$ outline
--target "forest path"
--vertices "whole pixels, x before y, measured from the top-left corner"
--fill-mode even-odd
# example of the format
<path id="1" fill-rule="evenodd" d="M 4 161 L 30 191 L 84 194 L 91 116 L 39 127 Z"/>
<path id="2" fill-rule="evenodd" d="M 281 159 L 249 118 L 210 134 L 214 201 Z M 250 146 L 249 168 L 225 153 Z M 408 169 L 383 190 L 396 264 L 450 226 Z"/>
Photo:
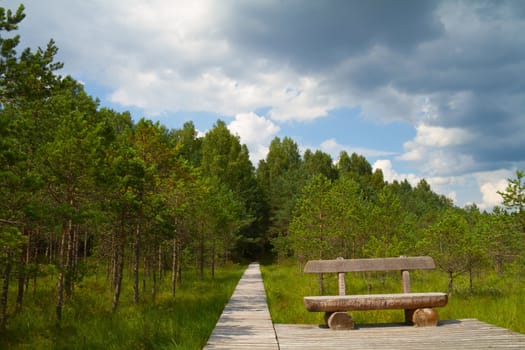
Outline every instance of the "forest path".
<path id="1" fill-rule="evenodd" d="M 204 349 L 279 349 L 275 332 L 268 307 L 259 263 L 252 263 L 247 268 L 237 286 L 229 302 L 226 306 L 218 322 Z"/>

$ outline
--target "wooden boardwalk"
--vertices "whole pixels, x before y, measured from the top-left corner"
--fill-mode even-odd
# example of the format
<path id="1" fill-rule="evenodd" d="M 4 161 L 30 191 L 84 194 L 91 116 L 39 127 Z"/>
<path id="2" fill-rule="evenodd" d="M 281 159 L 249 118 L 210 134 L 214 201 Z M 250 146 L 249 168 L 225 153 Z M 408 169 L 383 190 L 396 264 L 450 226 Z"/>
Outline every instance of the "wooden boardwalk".
<path id="1" fill-rule="evenodd" d="M 266 296 L 259 265 L 254 263 L 249 265 L 238 284 L 229 302 L 226 306 L 218 322 L 204 349 L 279 349 L 275 332 L 267 304 Z"/>
<path id="2" fill-rule="evenodd" d="M 205 349 L 278 349 L 282 350 L 293 349 L 387 349 L 391 350 L 438 349 L 459 349 L 463 350 L 474 349 L 525 349 L 525 335 L 472 319 L 441 321 L 439 327 L 425 327 L 419 328 L 402 324 L 360 325 L 355 330 L 343 331 L 335 331 L 316 325 L 300 325 L 272 324 L 266 301 L 266 297 L 258 264 L 251 264 L 245 272 L 209 339 Z"/>
<path id="3" fill-rule="evenodd" d="M 402 324 L 372 325 L 362 326 L 355 330 L 343 331 L 335 331 L 313 325 L 275 325 L 276 332 L 281 350 L 298 349 L 304 350 L 309 349 L 331 349 L 408 350 L 423 349 L 428 350 L 455 349 L 466 350 L 471 349 L 475 350 L 486 349 L 525 349 L 525 335 L 512 332 L 506 329 L 487 324 L 474 319 L 464 319 L 464 320 L 442 321 L 438 327 L 415 327 Z"/>

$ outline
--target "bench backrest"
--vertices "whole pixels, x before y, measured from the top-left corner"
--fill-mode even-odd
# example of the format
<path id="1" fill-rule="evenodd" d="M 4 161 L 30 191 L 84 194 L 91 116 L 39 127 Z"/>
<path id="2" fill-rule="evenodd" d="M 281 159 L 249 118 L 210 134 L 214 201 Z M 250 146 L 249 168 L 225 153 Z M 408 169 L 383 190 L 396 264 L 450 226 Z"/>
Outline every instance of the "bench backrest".
<path id="1" fill-rule="evenodd" d="M 344 274 L 347 272 L 386 271 L 402 271 L 402 288 L 404 293 L 410 293 L 410 281 L 409 270 L 422 269 L 435 269 L 435 262 L 430 256 L 420 256 L 418 257 L 377 258 L 365 259 L 346 259 L 340 258 L 333 260 L 316 260 L 308 261 L 304 269 L 304 273 L 338 273 L 339 277 L 339 295 L 345 295 L 346 291 L 345 279 Z"/>
<path id="2" fill-rule="evenodd" d="M 435 269 L 435 264 L 433 258 L 428 256 L 421 256 L 419 257 L 407 257 L 385 258 L 357 259 L 316 260 L 308 261 L 304 269 L 304 273 L 335 273 L 354 272 L 377 271 L 404 271 L 420 269 Z"/>

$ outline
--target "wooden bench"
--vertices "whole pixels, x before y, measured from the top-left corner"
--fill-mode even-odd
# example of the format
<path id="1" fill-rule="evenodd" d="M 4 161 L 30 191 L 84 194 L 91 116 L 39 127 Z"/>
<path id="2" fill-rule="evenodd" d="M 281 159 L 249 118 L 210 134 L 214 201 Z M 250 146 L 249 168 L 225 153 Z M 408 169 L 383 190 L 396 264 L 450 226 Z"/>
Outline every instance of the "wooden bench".
<path id="1" fill-rule="evenodd" d="M 304 303 L 307 310 L 313 312 L 325 312 L 325 319 L 330 329 L 353 329 L 355 325 L 347 311 L 362 310 L 397 309 L 405 309 L 405 321 L 418 326 L 436 326 L 438 322 L 438 313 L 431 308 L 446 306 L 448 299 L 447 293 L 411 293 L 409 270 L 422 269 L 435 269 L 435 262 L 430 256 L 417 257 L 382 258 L 372 259 L 347 259 L 339 258 L 335 260 L 320 260 L 308 261 L 304 269 L 304 273 L 314 273 L 318 274 L 331 273 L 338 273 L 339 281 L 339 296 L 310 296 L 304 297 Z M 389 294 L 346 295 L 345 272 L 392 271 L 401 271 L 403 293 Z"/>

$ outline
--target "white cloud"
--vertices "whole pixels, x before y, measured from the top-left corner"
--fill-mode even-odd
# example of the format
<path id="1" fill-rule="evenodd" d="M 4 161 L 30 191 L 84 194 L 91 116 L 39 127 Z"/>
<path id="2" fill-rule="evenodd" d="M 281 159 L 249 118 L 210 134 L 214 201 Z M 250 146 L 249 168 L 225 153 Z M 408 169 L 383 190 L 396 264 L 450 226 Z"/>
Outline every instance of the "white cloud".
<path id="1" fill-rule="evenodd" d="M 250 157 L 255 166 L 258 162 L 258 161 L 264 158 L 268 152 L 268 145 L 272 138 L 276 136 L 280 129 L 279 127 L 270 120 L 264 117 L 251 112 L 252 113 L 244 113 L 235 115 L 235 120 L 228 124 L 228 129 L 234 134 L 239 136 L 241 143 L 246 144 L 250 152 Z"/>
<path id="2" fill-rule="evenodd" d="M 427 147 L 444 147 L 452 145 L 459 145 L 467 143 L 472 139 L 472 135 L 467 131 L 460 128 L 450 128 L 431 126 L 421 123 L 416 128 L 417 134 L 415 140 L 415 144 Z"/>
<path id="3" fill-rule="evenodd" d="M 330 94 L 326 94 L 319 85 L 321 83 L 316 79 L 308 76 L 304 77 L 296 76 L 290 85 L 287 84 L 285 89 L 280 88 L 280 93 L 276 95 L 273 101 L 267 101 L 272 103 L 274 107 L 270 110 L 269 115 L 272 119 L 281 121 L 292 120 L 311 120 L 328 115 L 329 111 L 339 106 L 334 96 Z"/>
<path id="4" fill-rule="evenodd" d="M 452 189 L 459 185 L 461 186 L 464 182 L 463 177 L 457 177 L 452 176 L 448 177 L 428 177 L 424 179 L 430 186 L 434 192 L 444 195 L 455 203 L 458 201 L 458 195 L 456 191 Z M 399 173 L 394 169 L 391 161 L 387 159 L 377 160 L 373 165 L 373 170 L 382 169 L 384 180 L 388 182 L 398 181 L 400 182 L 407 180 L 414 188 L 423 178 L 413 173 L 403 174 L 404 173 Z"/>
<path id="5" fill-rule="evenodd" d="M 477 205 L 482 209 L 487 209 L 502 204 L 502 198 L 497 192 L 505 189 L 506 185 L 506 181 L 501 180 L 495 183 L 485 183 L 480 186 L 480 191 L 482 194 L 482 202 Z"/>
<path id="6" fill-rule="evenodd" d="M 512 177 L 512 173 L 510 170 L 500 169 L 501 170 L 474 173 L 460 176 L 455 176 L 429 177 L 425 179 L 436 193 L 443 194 L 457 205 L 463 205 L 471 203 L 475 203 L 481 210 L 490 210 L 495 206 L 502 204 L 502 199 L 497 191 L 504 191 L 507 185 L 507 179 Z M 400 174 L 394 169 L 391 160 L 384 159 L 376 161 L 373 165 L 373 169 L 381 169 L 383 173 L 385 181 L 391 182 L 395 180 L 400 181 L 406 180 L 414 187 L 422 179 L 414 174 Z M 471 198 L 480 198 L 471 202 L 465 201 L 465 195 Z"/>
<path id="7" fill-rule="evenodd" d="M 457 203 L 457 193 L 454 191 L 452 191 L 445 195 L 445 196 L 451 200 L 452 200 L 453 203 Z"/>
<path id="8" fill-rule="evenodd" d="M 376 160 L 372 166 L 373 170 L 380 169 L 383 173 L 384 180 L 391 183 L 391 182 L 396 181 L 402 182 L 406 179 L 412 186 L 416 186 L 422 178 L 414 174 L 401 174 L 396 171 L 393 167 L 391 161 L 387 159 L 383 159 L 381 160 Z"/>
<path id="9" fill-rule="evenodd" d="M 394 155 L 395 153 L 390 151 L 371 149 L 359 147 L 350 146 L 350 145 L 339 144 L 335 138 L 331 138 L 324 141 L 319 146 L 321 150 L 331 155 L 333 159 L 337 159 L 342 151 L 346 151 L 350 155 L 354 153 L 361 155 L 365 157 L 381 157 Z"/>
<path id="10" fill-rule="evenodd" d="M 421 123 L 416 126 L 416 135 L 413 140 L 405 142 L 404 147 L 406 152 L 398 158 L 401 160 L 414 161 L 436 158 L 434 157 L 428 157 L 428 153 L 431 152 L 435 154 L 441 148 L 460 145 L 470 142 L 473 138 L 473 135 L 469 131 L 459 128 L 449 128 L 425 125 L 425 123 Z"/>
<path id="11" fill-rule="evenodd" d="M 470 154 L 462 153 L 455 147 L 463 145 L 472 141 L 473 137 L 472 133 L 466 130 L 459 128 L 450 128 L 431 126 L 421 123 L 416 128 L 416 135 L 414 139 L 404 143 L 405 153 L 396 158 L 399 160 L 416 162 L 422 171 L 422 176 L 426 177 L 447 176 L 467 172 L 476 166 L 476 162 Z"/>
<path id="12" fill-rule="evenodd" d="M 512 177 L 512 172 L 509 170 L 501 169 L 494 171 L 482 172 L 474 174 L 478 184 L 480 192 L 482 196 L 482 201 L 477 204 L 480 209 L 489 209 L 502 204 L 502 197 L 498 193 L 498 191 L 504 191 L 506 188 L 508 183 L 507 179 Z"/>

